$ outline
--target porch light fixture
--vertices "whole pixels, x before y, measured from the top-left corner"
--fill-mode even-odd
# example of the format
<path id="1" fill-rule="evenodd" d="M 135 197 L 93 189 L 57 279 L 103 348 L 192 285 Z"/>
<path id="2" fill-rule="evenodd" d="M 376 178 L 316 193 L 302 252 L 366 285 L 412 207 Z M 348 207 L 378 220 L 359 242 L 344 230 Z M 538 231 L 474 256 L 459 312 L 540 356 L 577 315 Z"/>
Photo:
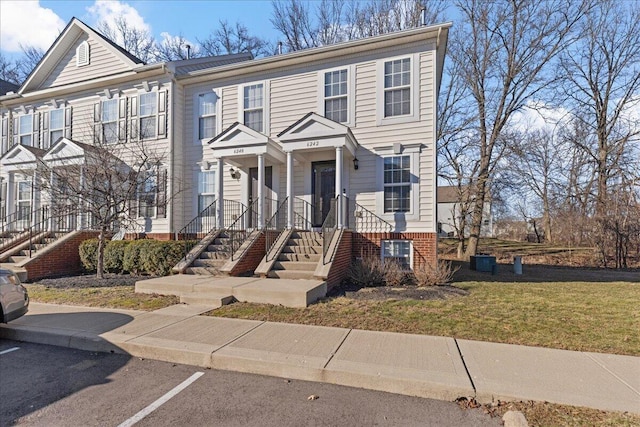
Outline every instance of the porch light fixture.
<path id="1" fill-rule="evenodd" d="M 354 169 L 357 170 L 359 169 L 359 161 L 356 156 L 355 158 L 354 156 L 353 163 Z"/>
<path id="2" fill-rule="evenodd" d="M 240 172 L 232 167 L 229 170 L 230 175 L 232 179 L 239 179 L 240 177 Z"/>

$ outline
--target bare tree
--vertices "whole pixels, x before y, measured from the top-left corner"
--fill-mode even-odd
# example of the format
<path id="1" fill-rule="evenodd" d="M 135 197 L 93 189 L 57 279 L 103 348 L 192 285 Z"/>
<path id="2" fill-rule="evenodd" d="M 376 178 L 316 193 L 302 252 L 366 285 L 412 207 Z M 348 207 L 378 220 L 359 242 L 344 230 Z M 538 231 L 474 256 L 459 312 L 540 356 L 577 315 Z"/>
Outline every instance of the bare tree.
<path id="1" fill-rule="evenodd" d="M 131 26 L 122 14 L 114 19 L 113 25 L 103 20 L 97 24 L 97 29 L 106 37 L 146 63 L 155 61 L 155 47 L 156 43 L 153 37 L 149 31 Z"/>
<path id="2" fill-rule="evenodd" d="M 20 85 L 24 79 L 24 77 L 21 71 L 19 62 L 10 59 L 6 57 L 0 53 L 0 79 L 1 79 L 13 84 Z"/>
<path id="3" fill-rule="evenodd" d="M 267 41 L 258 37 L 250 35 L 247 27 L 237 21 L 233 26 L 226 21 L 219 21 L 220 28 L 212 32 L 206 40 L 198 40 L 203 54 L 208 55 L 233 54 L 242 53 L 249 53 L 254 57 L 271 55 L 273 52 L 273 46 Z"/>
<path id="4" fill-rule="evenodd" d="M 191 43 L 180 34 L 176 36 L 173 36 L 166 34 L 163 40 L 156 44 L 156 49 L 154 55 L 158 62 L 167 61 L 185 60 L 187 59 L 201 57 L 202 55 L 198 46 Z"/>
<path id="5" fill-rule="evenodd" d="M 541 3 L 530 0 L 507 0 L 492 2 L 476 0 L 458 0 L 457 5 L 463 20 L 450 44 L 450 59 L 458 63 L 465 81 L 465 86 L 474 107 L 473 115 L 475 122 L 474 132 L 478 141 L 478 167 L 473 180 L 475 189 L 470 238 L 464 257 L 476 254 L 481 228 L 484 205 L 487 199 L 489 186 L 505 147 L 506 140 L 502 136 L 514 114 L 525 106 L 526 102 L 536 96 L 549 84 L 550 80 L 543 78 L 543 70 L 572 40 L 572 31 L 583 16 L 587 8 L 584 2 L 546 1 Z"/>

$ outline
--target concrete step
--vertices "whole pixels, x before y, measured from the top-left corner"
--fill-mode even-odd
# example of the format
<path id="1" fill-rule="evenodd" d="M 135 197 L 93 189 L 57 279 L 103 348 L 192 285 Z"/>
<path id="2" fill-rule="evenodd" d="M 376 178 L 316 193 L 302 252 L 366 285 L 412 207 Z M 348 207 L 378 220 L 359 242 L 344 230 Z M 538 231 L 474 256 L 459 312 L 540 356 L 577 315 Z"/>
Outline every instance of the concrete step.
<path id="1" fill-rule="evenodd" d="M 220 275 L 220 273 L 218 269 L 214 267 L 188 267 L 185 271 L 186 274 L 199 275 L 205 275 L 209 276 L 216 275 Z"/>
<path id="2" fill-rule="evenodd" d="M 226 259 L 217 259 L 199 258 L 195 260 L 194 261 L 192 265 L 192 266 L 197 267 L 213 267 L 217 269 L 218 268 L 222 267 L 227 261 Z"/>
<path id="3" fill-rule="evenodd" d="M 28 256 L 26 255 L 13 255 L 15 256 L 11 256 L 8 261 L 12 263 L 17 264 L 28 258 Z"/>
<path id="4" fill-rule="evenodd" d="M 287 243 L 287 245 L 294 246 L 301 246 L 318 247 L 322 248 L 322 240 L 308 239 L 304 239 L 290 238 Z"/>
<path id="5" fill-rule="evenodd" d="M 203 259 L 220 260 L 226 260 L 229 258 L 228 254 L 224 252 L 214 251 L 206 251 L 201 253 L 199 258 Z"/>
<path id="6" fill-rule="evenodd" d="M 308 254 L 322 254 L 322 248 L 320 247 L 300 246 L 289 246 L 287 245 L 283 248 L 282 253 Z"/>
<path id="7" fill-rule="evenodd" d="M 321 254 L 308 254 L 286 253 L 281 253 L 278 258 L 279 261 L 292 261 L 313 262 L 317 262 L 321 259 Z"/>
<path id="8" fill-rule="evenodd" d="M 313 280 L 313 272 L 303 271 L 281 270 L 271 270 L 266 276 L 270 278 L 289 279 L 300 279 Z"/>
<path id="9" fill-rule="evenodd" d="M 291 236 L 293 238 L 310 238 L 318 240 L 322 240 L 322 235 L 320 232 L 300 231 L 294 231 Z"/>
<path id="10" fill-rule="evenodd" d="M 182 294 L 180 297 L 180 302 L 182 303 L 194 305 L 203 305 L 210 306 L 213 308 L 218 308 L 231 303 L 235 300 L 232 295 L 227 292 L 221 291 L 210 291 L 206 292 L 194 292 Z"/>
<path id="11" fill-rule="evenodd" d="M 211 244 L 213 245 L 209 245 L 206 250 L 208 252 L 216 252 L 227 253 L 229 250 L 229 246 L 219 245 L 215 245 Z"/>
<path id="12" fill-rule="evenodd" d="M 290 261 L 276 261 L 273 265 L 272 269 L 277 270 L 303 271 L 314 273 L 317 263 L 318 262 L 312 262 Z"/>

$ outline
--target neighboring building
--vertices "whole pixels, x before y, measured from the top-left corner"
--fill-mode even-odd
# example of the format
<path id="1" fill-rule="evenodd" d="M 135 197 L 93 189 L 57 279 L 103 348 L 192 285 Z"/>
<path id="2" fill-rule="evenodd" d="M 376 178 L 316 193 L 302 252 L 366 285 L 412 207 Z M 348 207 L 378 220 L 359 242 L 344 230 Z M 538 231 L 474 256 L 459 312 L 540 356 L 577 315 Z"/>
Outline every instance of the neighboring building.
<path id="1" fill-rule="evenodd" d="M 456 237 L 461 223 L 462 214 L 461 201 L 465 199 L 465 193 L 468 187 L 464 187 L 460 189 L 456 186 L 437 186 L 437 207 L 438 229 L 438 235 L 442 237 Z M 483 216 L 481 232 L 481 237 L 494 237 L 494 227 L 491 209 L 491 199 L 485 202 L 483 209 Z M 464 235 L 468 237 L 470 228 L 471 215 L 467 212 L 466 225 Z"/>
<path id="2" fill-rule="evenodd" d="M 323 239 L 330 239 L 336 229 L 346 231 L 334 245 L 332 258 L 346 251 L 360 257 L 369 251 L 397 259 L 409 268 L 418 263 L 436 261 L 436 102 L 441 80 L 449 24 L 424 27 L 256 60 L 241 54 L 146 65 L 77 19 L 72 20 L 18 91 L 0 97 L 2 120 L 0 175 L 4 203 L 0 221 L 5 225 L 49 203 L 33 184 L 41 164 L 81 160 L 89 145 L 111 146 L 144 143 L 165 155 L 155 166 L 156 186 L 141 190 L 129 208 L 140 220 L 126 232 L 151 238 L 168 239 L 192 236 L 185 225 L 201 223 L 198 235 L 209 233 L 204 216 L 213 216 L 215 229 L 238 228 L 237 218 L 244 218 L 240 227 L 250 231 L 299 229 L 320 231 L 325 224 Z M 89 217 L 77 221 L 77 228 L 91 227 Z M 122 158 L 123 163 L 135 164 L 136 158 Z"/>

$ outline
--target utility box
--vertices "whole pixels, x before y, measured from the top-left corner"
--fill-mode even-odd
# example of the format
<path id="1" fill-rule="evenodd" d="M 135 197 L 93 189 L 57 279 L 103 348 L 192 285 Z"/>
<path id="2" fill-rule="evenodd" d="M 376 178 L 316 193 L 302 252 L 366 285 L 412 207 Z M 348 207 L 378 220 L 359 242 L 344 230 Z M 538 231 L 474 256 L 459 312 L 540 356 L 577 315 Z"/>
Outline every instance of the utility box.
<path id="1" fill-rule="evenodd" d="M 482 272 L 492 272 L 495 266 L 497 265 L 495 256 L 485 255 L 470 256 L 470 266 L 471 270 L 474 270 Z"/>

